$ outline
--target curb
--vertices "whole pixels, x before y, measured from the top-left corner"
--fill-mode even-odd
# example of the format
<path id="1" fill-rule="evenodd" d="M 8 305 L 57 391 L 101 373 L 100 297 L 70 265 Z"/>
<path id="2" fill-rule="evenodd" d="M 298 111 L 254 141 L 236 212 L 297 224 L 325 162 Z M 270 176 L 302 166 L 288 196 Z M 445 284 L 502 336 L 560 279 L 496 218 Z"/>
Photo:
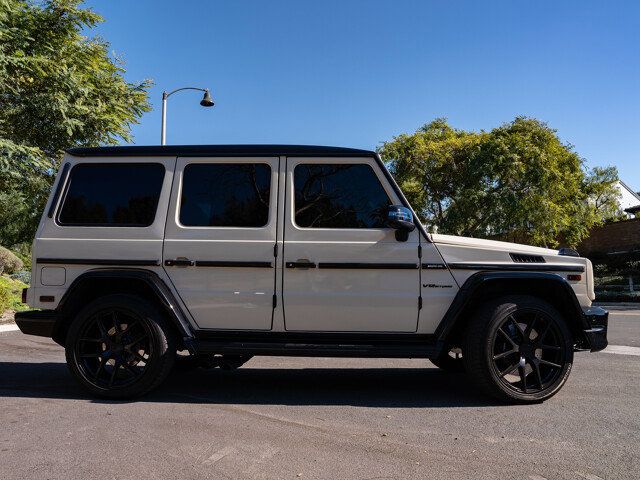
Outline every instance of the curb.
<path id="1" fill-rule="evenodd" d="M 19 329 L 19 327 L 14 323 L 11 323 L 7 324 L 0 324 L 0 333 L 16 331 L 20 330 Z"/>

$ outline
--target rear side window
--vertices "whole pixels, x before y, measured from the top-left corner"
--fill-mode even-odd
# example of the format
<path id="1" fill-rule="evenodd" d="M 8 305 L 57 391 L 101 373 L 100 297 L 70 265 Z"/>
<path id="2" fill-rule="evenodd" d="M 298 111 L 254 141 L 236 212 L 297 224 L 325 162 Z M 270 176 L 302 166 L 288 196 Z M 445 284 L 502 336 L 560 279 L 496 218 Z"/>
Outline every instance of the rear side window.
<path id="1" fill-rule="evenodd" d="M 371 167 L 365 164 L 300 164 L 295 167 L 294 174 L 295 198 L 295 221 L 298 226 L 308 228 L 344 228 L 348 229 L 369 228 L 384 228 L 386 224 L 388 206 L 392 203 Z"/>
<path id="2" fill-rule="evenodd" d="M 153 163 L 136 164 L 131 163 L 111 164 L 78 164 L 71 171 L 69 183 L 58 219 L 58 224 L 71 226 L 147 227 L 153 223 L 165 173 L 164 165 Z"/>
<path id="3" fill-rule="evenodd" d="M 180 211 L 180 223 L 185 226 L 210 227 L 263 227 L 268 223 L 271 179 L 271 168 L 268 164 L 254 163 L 218 163 L 212 164 L 194 163 L 186 166 L 184 170 Z"/>

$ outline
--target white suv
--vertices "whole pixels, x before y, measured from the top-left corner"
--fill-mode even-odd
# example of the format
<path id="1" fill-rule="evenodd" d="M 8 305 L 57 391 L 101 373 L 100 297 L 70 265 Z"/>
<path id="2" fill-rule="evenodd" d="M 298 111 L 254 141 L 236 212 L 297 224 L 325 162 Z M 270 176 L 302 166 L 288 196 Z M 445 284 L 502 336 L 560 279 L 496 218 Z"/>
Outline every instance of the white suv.
<path id="1" fill-rule="evenodd" d="M 161 383 L 176 362 L 176 352 L 185 350 L 206 364 L 235 368 L 254 355 L 427 358 L 446 371 L 463 371 L 486 392 L 506 401 L 529 402 L 544 400 L 559 391 L 570 373 L 574 349 L 600 350 L 605 348 L 608 312 L 590 305 L 594 298 L 592 264 L 570 249 L 553 250 L 508 243 L 427 233 L 376 152 L 334 147 L 271 145 L 227 145 L 215 146 L 111 147 L 68 150 L 34 240 L 32 282 L 24 297 L 36 311 L 18 313 L 15 320 L 24 333 L 51 337 L 66 349 L 67 364 L 79 382 L 96 395 L 118 399 L 141 395 Z"/>

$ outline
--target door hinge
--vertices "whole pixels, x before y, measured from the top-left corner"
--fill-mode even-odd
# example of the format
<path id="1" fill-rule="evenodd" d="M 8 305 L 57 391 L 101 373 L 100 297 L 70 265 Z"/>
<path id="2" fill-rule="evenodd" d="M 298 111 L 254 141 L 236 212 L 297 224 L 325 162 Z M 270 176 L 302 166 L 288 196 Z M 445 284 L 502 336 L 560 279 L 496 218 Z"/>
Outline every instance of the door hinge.
<path id="1" fill-rule="evenodd" d="M 278 255 L 278 247 L 277 243 L 275 244 L 274 245 L 274 257 L 277 257 Z"/>
<path id="2" fill-rule="evenodd" d="M 275 294 L 274 293 L 272 301 L 273 305 L 274 310 L 277 306 L 277 295 Z"/>
<path id="3" fill-rule="evenodd" d="M 420 260 L 422 257 L 422 246 L 420 245 L 418 245 L 418 256 Z"/>
<path id="4" fill-rule="evenodd" d="M 420 310 L 422 309 L 423 301 L 422 296 L 419 296 L 418 301 L 418 309 Z"/>

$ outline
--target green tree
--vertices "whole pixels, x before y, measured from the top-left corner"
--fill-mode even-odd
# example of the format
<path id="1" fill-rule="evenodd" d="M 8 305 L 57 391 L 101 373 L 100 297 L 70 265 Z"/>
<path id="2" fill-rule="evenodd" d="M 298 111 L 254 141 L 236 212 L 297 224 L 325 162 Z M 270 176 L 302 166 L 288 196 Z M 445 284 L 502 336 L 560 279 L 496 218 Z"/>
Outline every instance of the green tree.
<path id="1" fill-rule="evenodd" d="M 414 207 L 428 225 L 437 227 L 439 232 L 457 235 L 494 238 L 545 246 L 556 246 L 561 242 L 573 247 L 588 234 L 589 228 L 617 215 L 616 169 L 612 167 L 587 170 L 582 159 L 577 155 L 572 146 L 561 142 L 555 131 L 536 119 L 517 117 L 511 122 L 487 132 L 471 132 L 452 128 L 444 119 L 436 119 L 412 134 L 402 134 L 383 144 L 378 150 Z"/>
<path id="2" fill-rule="evenodd" d="M 0 0 L 0 212 L 0 244 L 10 246 L 31 240 L 48 194 L 53 177 L 65 149 L 70 147 L 107 145 L 131 140 L 130 128 L 149 108 L 148 97 L 149 79 L 134 84 L 125 81 L 123 63 L 109 54 L 109 44 L 99 37 L 87 38 L 81 33 L 103 21 L 101 17 L 89 9 L 80 8 L 81 0 L 52 0 L 38 1 Z"/>

